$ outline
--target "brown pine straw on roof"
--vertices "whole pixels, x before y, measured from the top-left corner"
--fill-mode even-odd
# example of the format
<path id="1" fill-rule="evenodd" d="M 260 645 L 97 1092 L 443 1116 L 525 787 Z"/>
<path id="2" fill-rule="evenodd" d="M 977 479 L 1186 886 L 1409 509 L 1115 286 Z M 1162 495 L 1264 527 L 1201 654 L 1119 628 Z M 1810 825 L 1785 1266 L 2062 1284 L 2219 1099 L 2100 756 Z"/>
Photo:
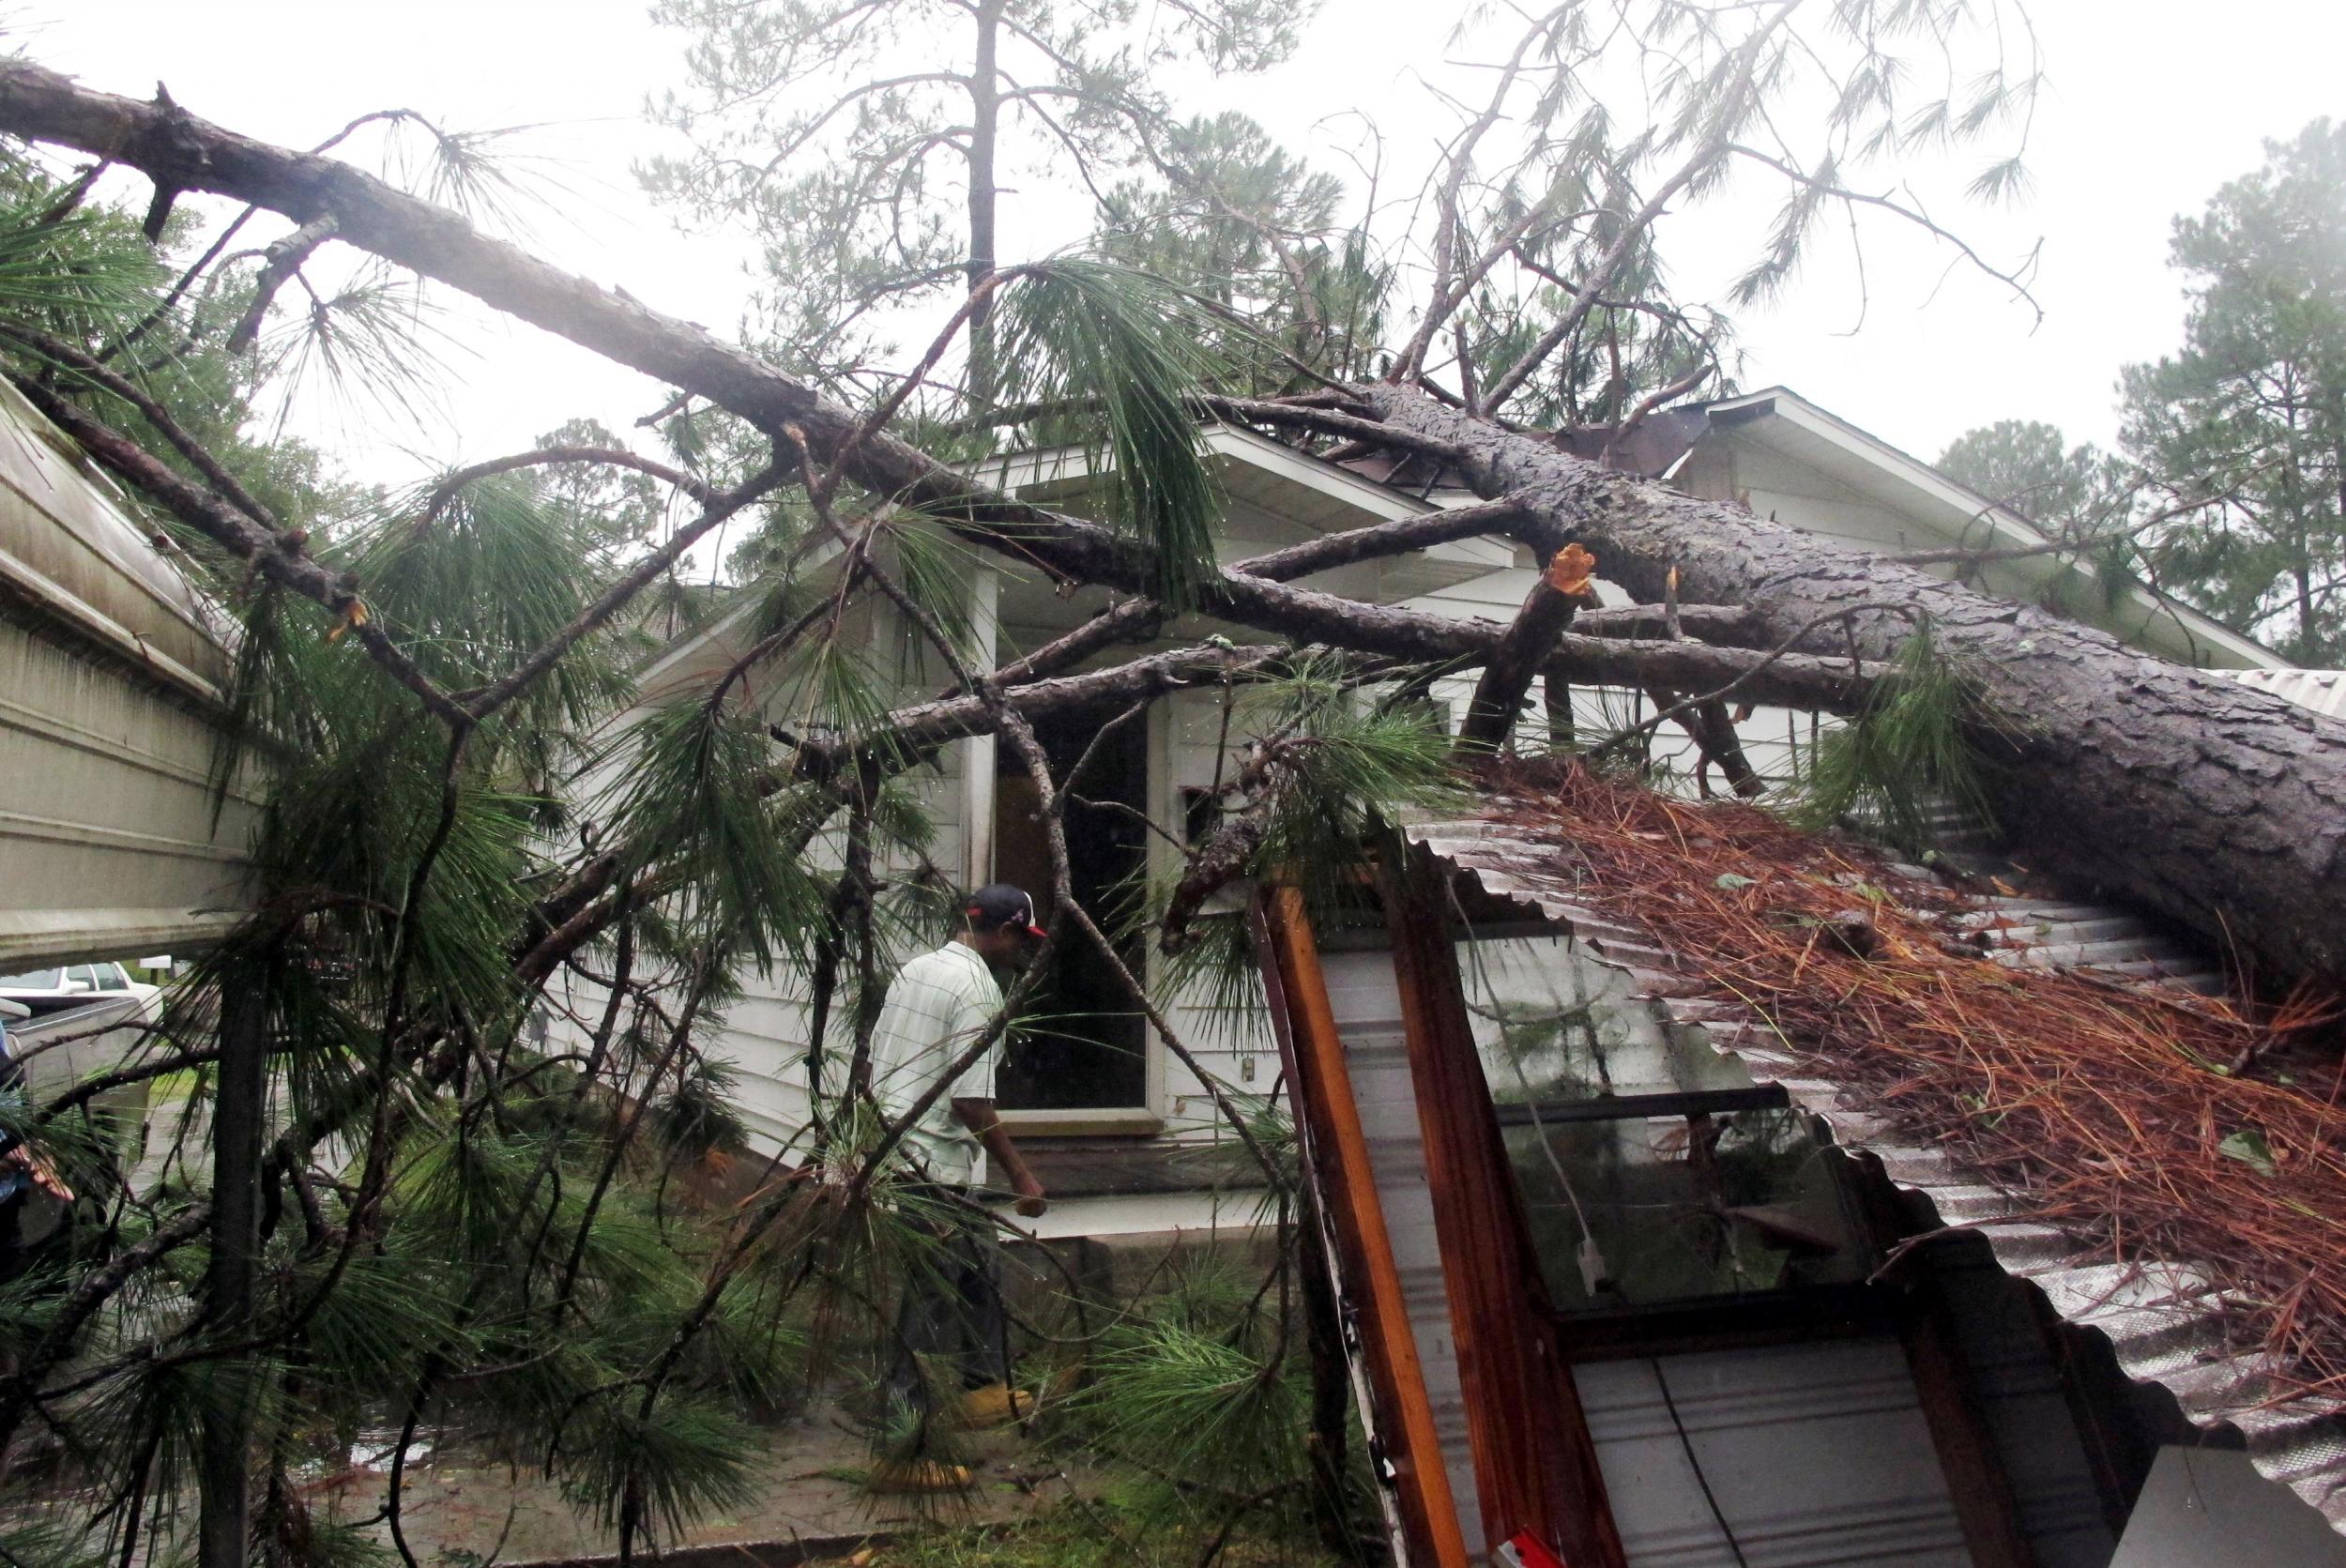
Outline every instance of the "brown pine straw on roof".
<path id="1" fill-rule="evenodd" d="M 2115 1260 L 2205 1263 L 2232 1293 L 2235 1351 L 2262 1347 L 2276 1357 L 2288 1393 L 2346 1393 L 2346 1081 L 2334 1002 L 2303 993 L 2252 1019 L 2232 1004 L 2172 990 L 2151 994 L 2085 973 L 2016 969 L 1962 951 L 1927 915 L 1961 906 L 1959 894 L 1894 874 L 1872 849 L 1804 832 L 1754 806 L 1681 801 L 1575 767 L 1520 763 L 1501 772 L 1485 814 L 1561 846 L 1560 867 L 1576 867 L 1589 902 L 1658 937 L 1710 981 L 1714 997 L 1745 1003 L 1822 1077 L 1854 1091 L 1916 1144 L 1936 1147 L 2012 1195 L 2030 1218 L 2061 1226 Z M 1865 909 L 1879 938 L 1871 957 L 1857 956 L 1835 935 L 1835 917 Z"/>

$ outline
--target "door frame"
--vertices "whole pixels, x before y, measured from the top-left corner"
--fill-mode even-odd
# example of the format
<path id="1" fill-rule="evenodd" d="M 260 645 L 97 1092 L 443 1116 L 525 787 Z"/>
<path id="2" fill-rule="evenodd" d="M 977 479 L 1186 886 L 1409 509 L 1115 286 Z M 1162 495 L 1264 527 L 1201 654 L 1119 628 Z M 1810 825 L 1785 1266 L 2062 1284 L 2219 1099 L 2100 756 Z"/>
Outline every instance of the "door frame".
<path id="1" fill-rule="evenodd" d="M 1167 1119 L 1167 1052 L 1157 1028 L 1143 1021 L 1144 1084 L 1142 1103 L 1135 1106 L 1025 1110 L 1003 1107 L 998 1114 L 1012 1133 L 1028 1136 L 1153 1136 L 1164 1133 Z M 967 737 L 956 742 L 962 772 L 962 874 L 965 889 L 993 881 L 995 852 L 993 827 L 999 742 L 994 735 Z M 1150 817 L 1160 824 L 1176 821 L 1172 754 L 1174 739 L 1170 702 L 1157 701 L 1143 713 L 1146 729 L 1144 796 Z M 999 652 L 999 572 L 993 565 L 982 565 L 972 585 L 972 641 L 993 660 Z M 1159 834 L 1148 835 L 1145 866 L 1151 880 L 1161 879 L 1176 869 L 1175 851 Z M 1153 993 L 1161 981 L 1163 959 L 1153 943 L 1145 943 L 1141 982 Z"/>

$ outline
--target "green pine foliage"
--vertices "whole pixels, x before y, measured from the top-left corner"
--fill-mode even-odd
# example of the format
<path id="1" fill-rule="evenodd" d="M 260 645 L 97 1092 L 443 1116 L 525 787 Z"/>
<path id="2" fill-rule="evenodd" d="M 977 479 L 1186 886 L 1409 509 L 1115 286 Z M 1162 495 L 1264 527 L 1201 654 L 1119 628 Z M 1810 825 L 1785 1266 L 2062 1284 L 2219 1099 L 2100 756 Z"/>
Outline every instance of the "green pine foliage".
<path id="1" fill-rule="evenodd" d="M 784 951 L 803 959 L 824 906 L 823 889 L 791 845 L 804 841 L 790 830 L 792 814 L 811 810 L 800 795 L 765 789 L 774 761 L 765 726 L 754 713 L 720 706 L 693 693 L 646 712 L 627 740 L 628 767 L 609 802 L 608 816 L 644 867 L 656 858 L 665 872 L 694 889 L 686 920 L 708 941 L 736 943 L 763 968 Z"/>
<path id="2" fill-rule="evenodd" d="M 1208 832 L 1250 817 L 1256 830 L 1240 877 L 1287 879 L 1298 887 L 1318 923 L 1344 923 L 1356 905 L 1368 848 L 1379 827 L 1403 815 L 1455 809 L 1462 801 L 1447 728 L 1425 703 L 1396 699 L 1392 670 L 1362 672 L 1339 657 L 1302 658 L 1275 679 L 1226 693 L 1224 701 L 1237 705 L 1230 732 L 1230 776 L 1205 815 Z M 1258 965 L 1244 921 L 1227 915 L 1209 915 L 1195 921 L 1189 940 L 1161 967 L 1161 989 L 1165 997 L 1187 995 L 1211 1008 L 1244 1033 L 1262 1028 Z M 1152 922 L 1161 916 L 1173 889 L 1160 885 L 1143 906 Z"/>
<path id="3" fill-rule="evenodd" d="M 1794 821 L 1817 829 L 1855 825 L 1879 833 L 1902 849 L 1918 854 L 1930 849 L 1941 814 L 1950 807 L 1973 822 L 1991 828 L 1995 817 L 1985 779 L 1989 761 L 1979 741 L 1983 733 L 2003 733 L 2007 726 L 1983 708 L 1977 677 L 1936 643 L 1927 623 L 1907 639 L 1891 667 L 1891 677 L 1857 717 L 1822 734 L 1790 810 Z"/>
<path id="4" fill-rule="evenodd" d="M 2144 510 L 2179 513 L 2152 538 L 2163 588 L 2309 667 L 2333 667 L 2346 652 L 2346 619 L 2337 597 L 2346 579 L 2346 123 L 2324 118 L 2285 142 L 2268 142 L 2264 167 L 2224 185 L 2201 214 L 2175 220 L 2171 264 L 2189 280 L 2183 344 L 2174 354 L 2124 372 L 2124 449 L 2141 467 L 2153 495 Z"/>
<path id="5" fill-rule="evenodd" d="M 1089 259 L 1062 257 L 1027 268 L 1005 291 L 997 314 L 1004 365 L 1014 368 L 1005 392 L 1038 404 L 1068 407 L 1067 434 L 1108 462 L 1090 465 L 1111 471 L 1104 497 L 1112 518 L 1129 527 L 1153 553 L 1158 576 L 1152 591 L 1171 609 L 1188 608 L 1214 564 L 1219 495 L 1204 459 L 1198 424 L 1185 399 L 1212 380 L 1216 368 L 1202 348 L 1193 309 L 1180 293 L 1145 274 Z"/>
<path id="6" fill-rule="evenodd" d="M 1386 310 L 1397 268 L 1376 255 L 1365 229 L 1342 220 L 1343 184 L 1276 145 L 1261 126 L 1242 114 L 1227 112 L 1166 128 L 1155 180 L 1129 179 L 1109 191 L 1099 222 L 1099 245 L 1109 259 L 1157 277 L 1177 281 L 1212 313 L 1200 331 L 1224 367 L 1223 385 L 1260 396 L 1302 388 L 1312 384 L 1299 366 L 1335 379 L 1366 375 L 1387 324 Z"/>

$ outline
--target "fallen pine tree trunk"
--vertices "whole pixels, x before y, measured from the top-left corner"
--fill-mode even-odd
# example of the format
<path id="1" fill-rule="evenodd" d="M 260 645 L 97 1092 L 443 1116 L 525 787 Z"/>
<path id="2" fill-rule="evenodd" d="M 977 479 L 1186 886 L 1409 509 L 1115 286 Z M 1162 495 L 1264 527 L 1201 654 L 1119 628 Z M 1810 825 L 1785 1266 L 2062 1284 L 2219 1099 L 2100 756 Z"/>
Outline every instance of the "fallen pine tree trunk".
<path id="1" fill-rule="evenodd" d="M 1937 638 L 1981 671 L 1989 701 L 2006 721 L 2024 726 L 1993 784 L 2006 823 L 2048 867 L 2093 878 L 2284 970 L 2346 979 L 2346 729 L 2277 698 L 2129 649 L 2107 635 L 1601 467 L 1400 387 L 1377 383 L 1351 391 L 1400 450 L 1438 454 L 1487 499 L 1508 498 L 1512 535 L 1550 550 L 1576 540 L 1596 552 L 1602 574 L 1655 601 L 1675 564 L 1686 602 L 1749 606 L 1758 616 L 1754 643 L 1773 647 L 1825 615 L 1852 613 L 1803 650 L 1818 658 L 1888 659 L 1927 612 Z M 90 91 L 55 73 L 20 62 L 0 64 L 0 130 L 80 149 L 147 174 L 161 192 L 207 191 L 236 197 L 309 226 L 332 218 L 336 238 L 460 289 L 496 309 L 724 406 L 881 495 L 921 507 L 965 536 L 1063 580 L 1138 589 L 1151 578 L 1146 550 L 1126 534 L 995 493 L 708 331 L 577 277 L 341 162 L 239 137 L 174 106 Z M 1209 577 L 1199 597 L 1209 612 L 1289 636 L 1392 656 L 1441 640 L 1406 616 L 1226 570 Z M 1718 666 L 1708 649 L 1622 653 L 1606 656 L 1640 662 L 1632 683 L 1703 689 L 1643 665 L 1667 658 Z M 1297 408 L 1291 424 L 1325 423 L 1318 410 Z"/>
<path id="2" fill-rule="evenodd" d="M 1748 607 L 1760 617 L 1757 641 L 1772 646 L 1840 611 L 1851 614 L 1794 643 L 1808 652 L 1891 659 L 1926 615 L 1936 645 L 1970 664 L 2003 730 L 1979 738 L 1995 762 L 1988 781 L 2001 820 L 2035 863 L 2137 900 L 2277 970 L 2346 979 L 2346 727 L 2278 697 L 2139 651 L 2098 631 L 1819 539 L 1788 526 L 1608 470 L 1394 385 L 1354 388 L 1400 438 L 1450 448 L 1452 464 L 1480 495 L 1508 495 L 1556 548 L 1576 540 L 1597 554 L 1602 574 L 1645 600 L 1661 599 L 1672 565 L 1686 600 Z"/>

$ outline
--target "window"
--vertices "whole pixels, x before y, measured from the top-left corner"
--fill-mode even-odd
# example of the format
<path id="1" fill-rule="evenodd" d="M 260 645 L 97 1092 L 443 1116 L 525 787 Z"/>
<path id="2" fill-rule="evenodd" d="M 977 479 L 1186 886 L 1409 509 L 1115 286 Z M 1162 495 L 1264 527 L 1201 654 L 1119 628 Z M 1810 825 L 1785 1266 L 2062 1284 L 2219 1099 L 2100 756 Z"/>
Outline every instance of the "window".
<path id="1" fill-rule="evenodd" d="M 1666 1030 L 1618 968 L 1595 963 L 1564 936 L 1513 929 L 1483 933 L 1457 945 L 1469 1012 L 1550 1302 L 1562 1313 L 1593 1317 L 1864 1282 L 1873 1263 L 1827 1146 L 1777 1086 L 1753 1086 L 1738 1066 Z"/>
<path id="2" fill-rule="evenodd" d="M 78 965 L 70 967 L 68 972 L 68 982 L 77 984 L 84 990 L 94 993 L 98 988 L 98 982 L 92 967 L 88 965 Z"/>
<path id="3" fill-rule="evenodd" d="M 1501 1106 L 1501 1119 L 1550 1300 L 1566 1313 L 1596 1313 L 1679 1304 L 1805 1286 L 1860 1283 L 1870 1269 L 1828 1156 L 1805 1113 L 1784 1104 L 1780 1089 L 1755 1088 Z"/>
<path id="4" fill-rule="evenodd" d="M 1071 932 L 1063 940 L 1007 1050 L 997 1082 L 998 1103 L 1006 1109 L 1041 1110 L 1146 1108 L 1148 1081 L 1146 1026 L 1120 984 L 1081 934 Z M 1064 826 L 1074 893 L 1113 932 L 1146 876 L 1147 728 L 1130 722 L 1110 730 L 1042 727 L 1038 736 L 1067 792 Z M 1034 784 L 1011 747 L 998 747 L 993 877 L 1026 888 L 1044 909 L 1053 883 L 1047 837 L 1040 819 Z M 1136 975 L 1146 965 L 1145 948 L 1128 936 L 1120 941 L 1120 956 Z M 1080 759 L 1088 759 L 1079 778 L 1065 772 Z"/>
<path id="5" fill-rule="evenodd" d="M 0 990 L 55 990 L 61 987 L 64 974 L 60 969 L 51 968 L 0 976 Z"/>
<path id="6" fill-rule="evenodd" d="M 107 992 L 123 992 L 129 989 L 128 978 L 120 964 L 109 962 L 94 966 L 98 990 Z"/>

